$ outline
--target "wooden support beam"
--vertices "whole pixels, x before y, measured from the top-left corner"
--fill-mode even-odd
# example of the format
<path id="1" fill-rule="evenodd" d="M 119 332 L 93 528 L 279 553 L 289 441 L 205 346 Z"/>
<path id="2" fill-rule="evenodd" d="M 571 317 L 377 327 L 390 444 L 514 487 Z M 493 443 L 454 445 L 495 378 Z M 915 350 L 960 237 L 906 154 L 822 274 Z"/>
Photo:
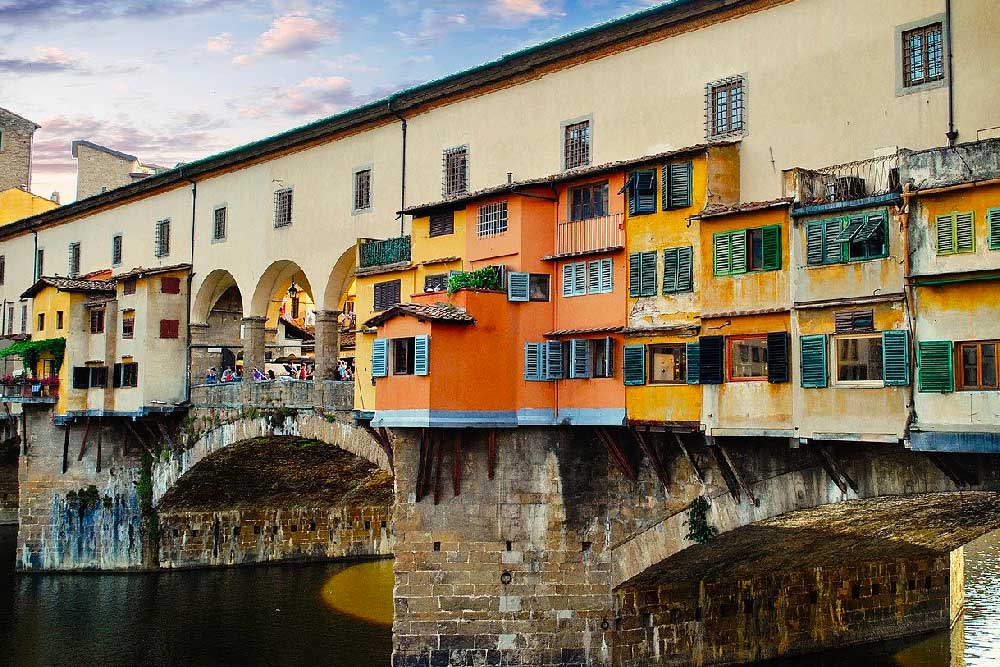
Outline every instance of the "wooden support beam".
<path id="1" fill-rule="evenodd" d="M 387 430 L 381 427 L 377 429 L 365 423 L 363 427 L 376 442 L 385 453 L 390 467 L 393 465 L 393 456 L 391 439 Z"/>
<path id="2" fill-rule="evenodd" d="M 634 438 L 646 457 L 650 460 L 651 465 L 658 478 L 665 490 L 669 490 L 669 476 L 665 468 L 661 457 L 654 444 L 647 440 L 645 434 L 633 427 L 631 431 Z"/>
<path id="3" fill-rule="evenodd" d="M 68 469 L 68 458 L 70 439 L 71 424 L 67 424 L 65 429 L 64 436 L 63 454 L 62 473 L 65 474 Z"/>
<path id="4" fill-rule="evenodd" d="M 78 456 L 78 462 L 83 460 L 84 455 L 86 450 L 86 445 L 88 440 L 91 427 L 91 418 L 87 416 L 85 423 L 85 427 L 84 434 L 82 439 Z"/>
<path id="5" fill-rule="evenodd" d="M 155 457 L 155 453 L 145 442 L 133 423 L 132 419 L 125 419 L 124 422 L 128 430 L 135 438 L 137 443 L 151 456 Z M 123 445 L 123 450 L 126 455 L 127 453 L 127 445 Z M 123 443 L 127 443 L 127 438 L 123 438 Z"/>
<path id="6" fill-rule="evenodd" d="M 678 433 L 674 432 L 673 435 L 678 446 L 684 456 L 699 482 L 703 486 L 705 485 L 705 481 L 703 472 L 692 455 L 690 453 L 687 447 Z"/>
<path id="7" fill-rule="evenodd" d="M 849 488 L 857 495 L 858 489 L 857 484 L 836 461 L 826 446 L 819 443 L 811 442 L 809 448 L 813 455 L 824 469 L 833 482 L 838 486 L 842 493 L 847 494 Z"/>
<path id="8" fill-rule="evenodd" d="M 454 497 L 460 495 L 461 491 L 462 467 L 462 436 L 460 430 L 456 430 L 453 439 L 453 465 L 452 476 Z"/>
<path id="9" fill-rule="evenodd" d="M 97 433 L 97 441 L 96 464 L 96 472 L 99 473 L 101 472 L 102 464 L 102 452 L 103 430 L 103 426 L 99 426 Z"/>
<path id="10" fill-rule="evenodd" d="M 496 452 L 496 429 L 492 428 L 489 432 L 488 439 L 488 479 L 493 480 L 495 476 Z"/>
<path id="11" fill-rule="evenodd" d="M 28 444 L 27 421 L 27 414 L 22 413 L 21 421 L 22 427 L 22 453 L 27 456 L 28 453 Z"/>
<path id="12" fill-rule="evenodd" d="M 427 465 L 428 451 L 428 433 L 426 428 L 422 428 L 419 445 L 418 462 L 415 484 L 415 499 L 418 504 L 424 496 L 424 484 L 425 468 Z"/>
<path id="13" fill-rule="evenodd" d="M 434 504 L 438 506 L 441 496 L 441 471 L 443 460 L 443 447 L 439 437 L 436 441 L 435 450 L 436 459 L 435 464 L 434 497 Z"/>
<path id="14" fill-rule="evenodd" d="M 734 498 L 739 502 L 741 501 L 740 489 L 746 494 L 750 502 L 756 506 L 759 506 L 759 502 L 733 462 L 728 453 L 723 446 L 715 443 L 714 438 L 709 439 L 710 435 L 705 438 L 710 441 L 710 446 L 729 489 Z"/>
<path id="15" fill-rule="evenodd" d="M 926 458 L 958 488 L 966 488 L 976 485 L 979 481 L 977 477 L 969 472 L 961 463 L 955 454 L 944 454 L 936 452 L 924 452 Z"/>
<path id="16" fill-rule="evenodd" d="M 609 456 L 623 474 L 633 481 L 637 480 L 638 475 L 634 467 L 625 454 L 614 434 L 604 427 L 597 427 L 594 430 L 607 449 Z"/>

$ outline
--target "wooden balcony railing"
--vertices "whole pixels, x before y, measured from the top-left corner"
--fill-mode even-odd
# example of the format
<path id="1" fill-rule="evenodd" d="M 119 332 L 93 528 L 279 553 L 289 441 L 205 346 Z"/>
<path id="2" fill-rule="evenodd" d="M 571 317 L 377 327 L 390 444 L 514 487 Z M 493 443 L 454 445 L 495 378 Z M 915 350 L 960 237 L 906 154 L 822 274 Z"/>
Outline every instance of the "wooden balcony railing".
<path id="1" fill-rule="evenodd" d="M 25 402 L 55 402 L 58 398 L 59 388 L 58 384 L 44 383 L 37 381 L 23 381 L 18 383 L 0 385 L 0 395 L 4 401 L 24 403 Z"/>
<path id="2" fill-rule="evenodd" d="M 360 267 L 363 268 L 387 265 L 411 261 L 411 236 L 402 236 L 381 240 L 367 240 L 362 242 L 360 246 Z"/>
<path id="3" fill-rule="evenodd" d="M 557 223 L 556 238 L 556 256 L 580 254 L 606 249 L 615 249 L 624 247 L 624 215 L 620 213 L 605 216 L 581 220 L 567 221 Z"/>

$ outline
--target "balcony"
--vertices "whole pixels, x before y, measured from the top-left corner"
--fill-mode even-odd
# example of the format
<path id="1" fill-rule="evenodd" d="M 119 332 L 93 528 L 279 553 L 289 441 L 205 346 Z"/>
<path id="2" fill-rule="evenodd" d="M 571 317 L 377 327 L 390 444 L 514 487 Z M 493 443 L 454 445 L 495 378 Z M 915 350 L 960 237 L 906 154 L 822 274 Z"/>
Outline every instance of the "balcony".
<path id="1" fill-rule="evenodd" d="M 581 220 L 557 222 L 555 257 L 581 255 L 603 251 L 620 249 L 624 247 L 624 215 L 620 213 L 605 216 Z"/>
<path id="2" fill-rule="evenodd" d="M 411 236 L 402 236 L 381 240 L 366 239 L 362 241 L 359 247 L 360 265 L 361 269 L 404 263 L 408 263 L 411 258 Z"/>
<path id="3" fill-rule="evenodd" d="M 863 160 L 814 169 L 793 168 L 784 172 L 784 195 L 793 198 L 796 208 L 833 207 L 847 203 L 865 205 L 882 203 L 897 199 L 902 191 L 900 175 L 900 157 L 898 152 Z"/>
<path id="4" fill-rule="evenodd" d="M 46 380 L 27 380 L 0 384 L 0 401 L 13 403 L 56 403 L 58 399 L 58 381 Z"/>

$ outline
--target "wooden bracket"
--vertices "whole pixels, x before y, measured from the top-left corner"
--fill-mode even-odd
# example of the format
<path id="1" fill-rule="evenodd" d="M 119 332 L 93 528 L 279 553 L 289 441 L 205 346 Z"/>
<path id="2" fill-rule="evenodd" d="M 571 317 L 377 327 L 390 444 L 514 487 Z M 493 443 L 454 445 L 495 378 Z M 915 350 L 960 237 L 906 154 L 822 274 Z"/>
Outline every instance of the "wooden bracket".
<path id="1" fill-rule="evenodd" d="M 958 488 L 966 488 L 980 484 L 977 476 L 964 467 L 954 454 L 944 454 L 936 452 L 924 452 L 927 459 Z"/>
<path id="2" fill-rule="evenodd" d="M 456 430 L 453 439 L 453 465 L 452 476 L 454 497 L 460 495 L 461 491 L 462 465 L 462 436 L 460 430 Z"/>
<path id="3" fill-rule="evenodd" d="M 705 487 L 705 481 L 703 472 L 692 455 L 690 453 L 679 434 L 675 432 L 673 435 L 678 446 L 701 485 Z"/>
<path id="4" fill-rule="evenodd" d="M 99 426 L 97 432 L 97 440 L 96 463 L 96 472 L 99 473 L 101 472 L 102 464 L 102 450 L 103 430 L 103 426 Z"/>
<path id="5" fill-rule="evenodd" d="M 635 440 L 652 466 L 658 478 L 665 490 L 669 490 L 669 475 L 666 470 L 661 457 L 655 445 L 647 440 L 644 433 L 633 427 L 630 430 Z"/>
<path id="6" fill-rule="evenodd" d="M 495 475 L 496 455 L 496 429 L 494 428 L 489 430 L 488 441 L 488 479 L 493 480 Z"/>
<path id="7" fill-rule="evenodd" d="M 393 458 L 391 438 L 387 430 L 383 426 L 377 429 L 366 423 L 363 427 L 368 434 L 372 437 L 384 452 L 386 454 L 389 465 L 393 467 Z"/>
<path id="8" fill-rule="evenodd" d="M 628 459 L 617 438 L 610 430 L 604 427 L 596 427 L 594 431 L 607 449 L 609 456 L 623 474 L 628 478 L 633 481 L 637 480 L 638 476 L 634 466 Z"/>
<path id="9" fill-rule="evenodd" d="M 421 431 L 419 446 L 418 463 L 415 484 L 415 499 L 418 504 L 425 495 L 426 473 L 428 465 L 429 451 L 428 430 L 424 427 Z"/>
<path id="10" fill-rule="evenodd" d="M 836 461 L 828 449 L 824 445 L 814 442 L 810 442 L 809 449 L 831 479 L 838 487 L 842 493 L 847 494 L 848 488 L 856 494 L 858 493 L 858 488 L 857 484 Z"/>
<path id="11" fill-rule="evenodd" d="M 68 461 L 70 438 L 71 425 L 67 424 L 65 429 L 64 436 L 62 471 L 64 475 L 68 469 Z"/>
<path id="12" fill-rule="evenodd" d="M 78 462 L 83 460 L 90 431 L 91 425 L 91 418 L 87 416 L 85 423 L 85 427 L 84 434 L 82 439 L 78 456 Z"/>
<path id="13" fill-rule="evenodd" d="M 438 506 L 441 496 L 441 471 L 443 460 L 443 446 L 438 437 L 435 441 L 435 455 L 434 492 L 434 504 Z"/>
<path id="14" fill-rule="evenodd" d="M 754 495 L 750 487 L 746 482 L 724 447 L 716 443 L 713 437 L 705 436 L 714 455 L 731 494 L 737 502 L 741 502 L 741 490 L 746 494 L 750 502 L 755 506 L 759 506 L 760 502 Z"/>

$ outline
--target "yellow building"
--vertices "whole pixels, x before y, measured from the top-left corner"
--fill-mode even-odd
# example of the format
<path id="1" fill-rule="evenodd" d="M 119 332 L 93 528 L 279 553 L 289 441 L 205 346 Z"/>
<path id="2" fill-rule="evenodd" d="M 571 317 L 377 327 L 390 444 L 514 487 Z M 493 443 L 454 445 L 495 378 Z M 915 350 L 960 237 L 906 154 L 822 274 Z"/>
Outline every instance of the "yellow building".
<path id="1" fill-rule="evenodd" d="M 0 226 L 53 209 L 59 206 L 58 202 L 39 196 L 18 188 L 11 188 L 0 192 Z"/>

